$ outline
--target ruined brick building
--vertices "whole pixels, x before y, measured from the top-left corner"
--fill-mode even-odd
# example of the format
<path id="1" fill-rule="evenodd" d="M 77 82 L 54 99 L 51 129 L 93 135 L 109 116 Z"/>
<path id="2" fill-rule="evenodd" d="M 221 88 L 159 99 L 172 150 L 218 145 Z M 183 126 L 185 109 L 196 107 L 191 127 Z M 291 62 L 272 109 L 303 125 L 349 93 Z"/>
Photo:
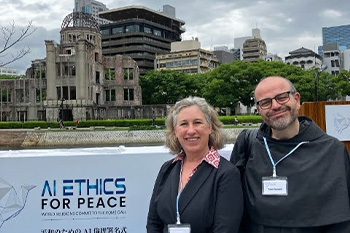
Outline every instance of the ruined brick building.
<path id="1" fill-rule="evenodd" d="M 10 80 L 0 80 L 1 99 L 0 104 L 0 121 L 16 121 L 39 120 L 56 121 L 61 118 L 65 120 L 76 120 L 130 118 L 138 118 L 151 115 L 150 110 L 145 110 L 142 106 L 142 94 L 139 82 L 139 70 L 135 61 L 130 56 L 118 55 L 107 57 L 102 55 L 101 35 L 98 24 L 90 15 L 80 12 L 74 12 L 66 16 L 62 24 L 60 34 L 60 45 L 51 40 L 45 40 L 46 50 L 46 58 L 32 61 L 31 67 L 27 69 L 25 78 Z"/>

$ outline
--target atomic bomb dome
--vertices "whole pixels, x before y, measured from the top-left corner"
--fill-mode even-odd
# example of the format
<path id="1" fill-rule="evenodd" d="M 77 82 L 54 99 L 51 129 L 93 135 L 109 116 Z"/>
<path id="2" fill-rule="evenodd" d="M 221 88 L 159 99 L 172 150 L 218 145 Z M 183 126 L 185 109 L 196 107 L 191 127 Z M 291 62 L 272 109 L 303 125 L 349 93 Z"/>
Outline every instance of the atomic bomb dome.
<path id="1" fill-rule="evenodd" d="M 91 14 L 89 14 L 82 12 L 72 12 L 64 18 L 64 19 L 61 26 L 61 30 L 64 30 L 74 28 L 88 28 L 93 29 L 97 31 L 99 31 L 99 26 L 97 21 L 93 18 Z"/>

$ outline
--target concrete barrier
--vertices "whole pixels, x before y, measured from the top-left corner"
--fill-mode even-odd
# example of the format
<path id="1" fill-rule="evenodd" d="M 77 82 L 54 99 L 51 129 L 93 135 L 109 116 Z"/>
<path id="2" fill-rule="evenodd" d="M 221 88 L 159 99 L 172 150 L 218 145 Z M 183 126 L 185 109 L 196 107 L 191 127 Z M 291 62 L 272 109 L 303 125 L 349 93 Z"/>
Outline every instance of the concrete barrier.
<path id="1" fill-rule="evenodd" d="M 0 147 L 20 147 L 24 148 L 35 147 L 71 147 L 88 145 L 89 146 L 126 145 L 125 144 L 141 145 L 150 144 L 160 145 L 164 143 L 165 139 L 165 130 L 148 130 L 128 131 L 106 130 L 97 131 L 95 130 L 33 130 L 2 130 L 0 134 Z M 230 143 L 234 142 L 239 134 L 243 129 L 241 128 L 236 128 L 232 129 L 224 129 L 224 132 L 227 136 L 229 144 Z"/>

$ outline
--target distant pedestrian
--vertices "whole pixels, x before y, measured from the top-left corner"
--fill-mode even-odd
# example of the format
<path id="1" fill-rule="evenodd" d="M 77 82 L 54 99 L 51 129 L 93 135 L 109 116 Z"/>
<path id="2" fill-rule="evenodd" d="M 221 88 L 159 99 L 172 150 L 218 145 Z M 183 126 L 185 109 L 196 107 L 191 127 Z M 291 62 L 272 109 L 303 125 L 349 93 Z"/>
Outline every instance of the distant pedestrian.
<path id="1" fill-rule="evenodd" d="M 64 129 L 65 127 L 65 125 L 63 119 L 60 119 L 59 123 L 60 127 L 60 129 Z"/>
<path id="2" fill-rule="evenodd" d="M 235 115 L 234 120 L 235 125 L 238 125 L 238 121 L 239 123 L 237 116 L 236 117 Z"/>
<path id="3" fill-rule="evenodd" d="M 80 122 L 80 119 L 77 119 L 76 124 L 76 128 L 77 128 Z"/>

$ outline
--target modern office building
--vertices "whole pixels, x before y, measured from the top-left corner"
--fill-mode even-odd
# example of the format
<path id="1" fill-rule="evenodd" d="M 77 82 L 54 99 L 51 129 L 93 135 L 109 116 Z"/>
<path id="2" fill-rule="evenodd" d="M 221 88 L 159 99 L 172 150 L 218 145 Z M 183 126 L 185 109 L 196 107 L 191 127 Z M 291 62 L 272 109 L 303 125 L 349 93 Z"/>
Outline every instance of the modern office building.
<path id="1" fill-rule="evenodd" d="M 188 73 L 204 73 L 209 71 L 215 68 L 219 65 L 219 62 L 212 51 L 201 49 L 201 45 L 197 38 L 193 40 L 187 40 L 179 42 L 171 42 L 171 52 L 164 54 L 157 54 L 155 60 L 154 69 L 159 70 L 164 70 L 166 69 L 175 70 Z"/>
<path id="2" fill-rule="evenodd" d="M 350 49 L 350 25 L 340 25 L 342 26 L 324 27 L 322 29 L 323 46 L 327 44 L 338 44 L 340 50 L 349 49 Z"/>
<path id="3" fill-rule="evenodd" d="M 100 17 L 112 21 L 112 23 L 101 25 L 102 39 L 102 47 L 103 55 L 108 56 L 113 56 L 118 54 L 127 55 L 133 58 L 137 63 L 140 71 L 140 75 L 144 75 L 148 71 L 154 69 L 154 60 L 157 54 L 162 54 L 169 53 L 171 49 L 171 42 L 181 41 L 181 34 L 185 32 L 184 26 L 185 22 L 175 17 L 175 8 L 168 5 L 163 6 L 163 11 L 157 11 L 141 6 L 130 6 L 113 9 L 100 13 Z"/>
<path id="4" fill-rule="evenodd" d="M 289 52 L 290 56 L 285 57 L 285 63 L 293 65 L 298 66 L 305 70 L 313 68 L 321 68 L 322 64 L 322 57 L 313 51 L 303 47 L 296 50 Z"/>
<path id="5" fill-rule="evenodd" d="M 62 24 L 60 34 L 60 45 L 51 40 L 46 40 L 46 58 L 32 61 L 32 66 L 27 69 L 25 78 L 13 80 L 0 80 L 0 91 L 2 95 L 0 101 L 0 121 L 19 121 L 35 120 L 58 121 L 58 119 L 71 120 L 76 120 L 130 118 L 139 118 L 143 112 L 141 108 L 142 102 L 142 95 L 139 83 L 139 74 L 136 62 L 128 56 L 118 55 L 111 57 L 102 56 L 101 35 L 97 21 L 89 14 L 78 12 L 74 12 L 66 16 Z"/>
<path id="6" fill-rule="evenodd" d="M 338 26 L 328 27 L 323 27 L 322 30 L 323 45 L 318 48 L 319 53 L 323 58 L 324 63 L 328 67 L 324 70 L 331 74 L 335 75 L 339 74 L 341 70 L 348 69 L 350 65 L 349 63 L 349 59 L 346 59 L 348 52 L 347 52 L 350 48 L 350 25 L 342 25 Z"/>
<path id="7" fill-rule="evenodd" d="M 254 37 L 250 39 L 246 39 L 243 45 L 242 53 L 243 61 L 251 62 L 255 62 L 260 60 L 260 58 L 264 60 L 267 54 L 267 50 L 265 41 L 261 38 L 260 31 L 261 30 L 257 28 L 253 28 L 255 29 L 252 29 L 252 37 Z"/>
<path id="8" fill-rule="evenodd" d="M 81 12 L 89 14 L 91 14 L 96 21 L 97 21 L 99 25 L 109 23 L 109 21 L 105 19 L 99 17 L 99 12 L 105 11 L 108 10 L 108 9 L 105 4 L 104 4 L 101 2 L 93 0 L 74 0 L 74 12 Z"/>

